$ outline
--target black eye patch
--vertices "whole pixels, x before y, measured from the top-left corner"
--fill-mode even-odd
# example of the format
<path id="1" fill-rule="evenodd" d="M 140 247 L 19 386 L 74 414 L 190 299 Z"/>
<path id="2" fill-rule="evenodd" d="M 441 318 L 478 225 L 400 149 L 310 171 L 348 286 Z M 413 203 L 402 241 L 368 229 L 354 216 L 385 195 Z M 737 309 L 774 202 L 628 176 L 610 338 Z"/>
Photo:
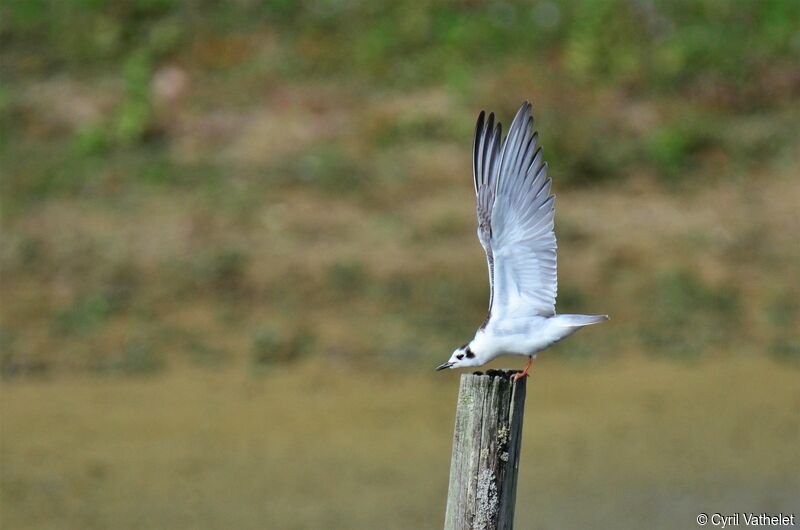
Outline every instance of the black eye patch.
<path id="1" fill-rule="evenodd" d="M 468 348 L 466 352 L 466 357 L 470 359 L 475 357 L 475 353 L 470 349 Z"/>
<path id="2" fill-rule="evenodd" d="M 457 357 L 456 358 L 460 360 L 463 359 L 464 355 L 465 354 L 459 354 L 455 356 Z"/>

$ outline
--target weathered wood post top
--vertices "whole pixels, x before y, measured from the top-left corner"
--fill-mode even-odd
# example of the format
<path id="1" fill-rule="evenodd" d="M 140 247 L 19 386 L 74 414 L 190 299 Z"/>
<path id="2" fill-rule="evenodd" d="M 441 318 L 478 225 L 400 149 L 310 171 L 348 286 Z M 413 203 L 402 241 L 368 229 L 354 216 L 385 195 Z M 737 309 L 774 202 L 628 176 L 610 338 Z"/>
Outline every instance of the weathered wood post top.
<path id="1" fill-rule="evenodd" d="M 511 376 L 518 372 L 491 370 L 484 373 L 479 372 L 461 375 L 457 405 L 445 524 L 445 530 L 488 529 L 513 529 L 513 523 L 526 389 L 526 377 L 515 382 Z"/>

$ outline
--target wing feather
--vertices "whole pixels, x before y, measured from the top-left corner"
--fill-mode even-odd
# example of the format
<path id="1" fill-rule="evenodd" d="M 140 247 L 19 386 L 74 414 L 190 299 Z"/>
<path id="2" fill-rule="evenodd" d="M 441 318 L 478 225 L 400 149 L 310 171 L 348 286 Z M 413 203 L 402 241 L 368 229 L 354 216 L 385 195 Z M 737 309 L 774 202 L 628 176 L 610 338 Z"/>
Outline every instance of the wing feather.
<path id="1" fill-rule="evenodd" d="M 491 212 L 494 202 L 496 176 L 498 171 L 502 144 L 502 125 L 499 123 L 495 126 L 493 113 L 489 114 L 488 121 L 483 110 L 479 116 L 476 126 L 475 137 L 473 145 L 473 172 L 477 206 L 478 227 L 477 234 L 486 255 L 490 287 L 490 309 L 492 304 L 494 276 L 494 260 L 491 245 Z"/>
<path id="2" fill-rule="evenodd" d="M 493 113 L 486 120 L 484 111 L 480 114 L 476 127 L 473 158 L 473 168 L 479 226 L 478 235 L 487 257 L 491 290 L 490 299 L 489 318 L 522 318 L 536 315 L 547 316 L 555 314 L 555 302 L 557 291 L 557 277 L 556 240 L 554 230 L 554 195 L 550 195 L 551 185 L 541 148 L 537 146 L 538 134 L 534 132 L 530 103 L 525 102 L 516 113 L 505 139 L 501 141 L 503 129 L 499 123 L 495 126 Z"/>

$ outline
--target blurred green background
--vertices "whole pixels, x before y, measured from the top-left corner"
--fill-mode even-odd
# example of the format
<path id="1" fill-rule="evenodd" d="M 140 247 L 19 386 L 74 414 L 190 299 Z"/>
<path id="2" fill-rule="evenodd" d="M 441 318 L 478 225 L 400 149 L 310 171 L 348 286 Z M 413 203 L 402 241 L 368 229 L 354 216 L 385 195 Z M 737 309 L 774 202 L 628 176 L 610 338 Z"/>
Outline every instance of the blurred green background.
<path id="1" fill-rule="evenodd" d="M 474 121 L 480 109 L 494 110 L 506 124 L 522 100 L 530 99 L 558 198 L 559 312 L 610 313 L 613 321 L 577 335 L 540 356 L 529 390 L 517 513 L 520 528 L 689 528 L 699 511 L 787 511 L 800 496 L 800 280 L 800 1 L 644 0 L 382 2 L 350 1 L 6 0 L 0 7 L 0 221 L 2 422 L 0 524 L 8 528 L 436 528 L 443 520 L 457 374 L 430 373 L 483 321 L 488 297 L 485 264 L 475 233 L 470 151 Z"/>

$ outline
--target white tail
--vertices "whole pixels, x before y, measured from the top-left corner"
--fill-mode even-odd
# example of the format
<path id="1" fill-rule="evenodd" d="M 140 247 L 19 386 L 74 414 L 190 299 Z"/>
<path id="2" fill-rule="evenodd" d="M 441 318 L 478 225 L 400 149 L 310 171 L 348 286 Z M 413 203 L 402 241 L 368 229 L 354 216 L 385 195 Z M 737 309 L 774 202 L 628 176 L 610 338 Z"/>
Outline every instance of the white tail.
<path id="1" fill-rule="evenodd" d="M 582 327 L 610 320 L 608 315 L 588 315 L 566 314 L 562 314 L 554 317 L 563 325 L 569 327 Z"/>

